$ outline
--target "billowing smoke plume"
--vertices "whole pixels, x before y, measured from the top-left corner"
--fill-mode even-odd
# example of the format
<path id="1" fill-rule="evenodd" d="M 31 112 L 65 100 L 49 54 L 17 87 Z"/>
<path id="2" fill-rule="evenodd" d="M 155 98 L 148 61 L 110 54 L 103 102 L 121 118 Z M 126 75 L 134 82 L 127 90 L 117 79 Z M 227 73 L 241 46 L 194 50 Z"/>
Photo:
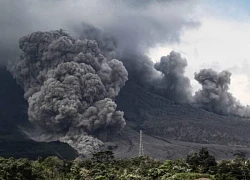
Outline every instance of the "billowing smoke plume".
<path id="1" fill-rule="evenodd" d="M 195 73 L 195 79 L 202 85 L 202 89 L 196 92 L 194 96 L 194 102 L 197 106 L 212 112 L 223 115 L 234 115 L 244 117 L 250 117 L 250 107 L 248 106 L 244 106 L 238 101 L 236 99 L 229 91 L 229 87 L 230 83 L 231 73 L 228 71 L 217 72 L 211 69 L 202 69 L 199 73 Z"/>
<path id="2" fill-rule="evenodd" d="M 187 65 L 187 60 L 183 58 L 182 58 L 180 54 L 173 51 L 169 53 L 169 55 L 161 57 L 161 61 L 155 64 L 155 69 L 163 73 L 163 77 L 159 83 L 156 87 L 163 90 L 162 95 L 168 97 L 180 102 L 189 102 L 191 99 L 191 89 L 190 82 L 189 78 L 184 76 L 185 69 Z"/>
<path id="3" fill-rule="evenodd" d="M 19 59 L 10 66 L 10 70 L 16 80 L 25 89 L 25 97 L 28 101 L 29 105 L 28 113 L 30 121 L 41 128 L 52 134 L 60 134 L 60 140 L 68 143 L 80 152 L 85 154 L 95 151 L 102 143 L 101 141 L 88 135 L 98 136 L 100 134 L 113 133 L 122 129 L 125 125 L 125 121 L 123 117 L 123 112 L 116 110 L 116 105 L 112 99 L 118 95 L 121 87 L 125 85 L 128 74 L 121 61 L 114 59 L 107 60 L 101 53 L 96 42 L 91 40 L 78 40 L 61 30 L 60 31 L 40 32 L 35 32 L 20 38 L 19 45 L 22 52 Z"/>

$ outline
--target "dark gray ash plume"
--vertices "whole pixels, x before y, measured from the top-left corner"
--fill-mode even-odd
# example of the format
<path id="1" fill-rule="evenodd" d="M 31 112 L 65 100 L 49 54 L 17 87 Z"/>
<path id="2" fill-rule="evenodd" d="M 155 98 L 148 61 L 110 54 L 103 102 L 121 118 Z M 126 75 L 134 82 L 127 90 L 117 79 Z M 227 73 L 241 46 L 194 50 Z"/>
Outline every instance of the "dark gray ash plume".
<path id="1" fill-rule="evenodd" d="M 121 61 L 114 59 L 107 60 L 101 53 L 96 42 L 91 40 L 78 40 L 61 30 L 60 31 L 40 32 L 35 32 L 20 38 L 19 45 L 22 52 L 19 59 L 10 64 L 10 70 L 13 76 L 25 91 L 25 97 L 28 101 L 29 105 L 28 113 L 30 121 L 37 126 L 45 130 L 49 134 L 57 134 L 60 140 L 66 142 L 83 154 L 90 153 L 96 150 L 103 142 L 91 136 L 98 136 L 98 133 L 113 133 L 122 129 L 126 124 L 121 111 L 116 111 L 116 104 L 112 99 L 118 95 L 121 87 L 125 85 L 128 74 Z"/>
<path id="2" fill-rule="evenodd" d="M 195 73 L 195 79 L 202 85 L 202 89 L 196 92 L 194 96 L 194 102 L 197 106 L 212 112 L 223 115 L 234 115 L 242 117 L 250 117 L 250 107 L 248 106 L 244 106 L 238 101 L 236 99 L 229 91 L 231 73 L 228 71 L 217 72 L 211 69 L 202 69 L 199 73 Z"/>

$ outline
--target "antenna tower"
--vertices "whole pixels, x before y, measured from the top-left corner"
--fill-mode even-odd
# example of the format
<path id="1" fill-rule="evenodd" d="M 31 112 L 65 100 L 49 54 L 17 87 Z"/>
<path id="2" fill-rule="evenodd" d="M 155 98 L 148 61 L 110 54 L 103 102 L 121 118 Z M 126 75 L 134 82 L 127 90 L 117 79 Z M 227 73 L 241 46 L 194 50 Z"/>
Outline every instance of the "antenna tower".
<path id="1" fill-rule="evenodd" d="M 144 156 L 143 143 L 143 137 L 141 129 L 140 132 L 140 138 L 139 151 L 139 157 L 142 156 Z"/>

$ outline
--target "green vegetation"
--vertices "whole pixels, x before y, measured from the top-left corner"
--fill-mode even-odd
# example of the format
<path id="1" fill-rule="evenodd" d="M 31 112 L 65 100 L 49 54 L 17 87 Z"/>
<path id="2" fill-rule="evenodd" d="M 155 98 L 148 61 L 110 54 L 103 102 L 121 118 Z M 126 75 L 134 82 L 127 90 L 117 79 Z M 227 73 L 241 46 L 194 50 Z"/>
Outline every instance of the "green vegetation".
<path id="1" fill-rule="evenodd" d="M 75 159 L 74 161 L 66 160 L 61 160 L 56 157 L 48 157 L 45 159 L 39 158 L 36 160 L 20 159 L 8 158 L 10 159 L 0 158 L 0 179 L 9 180 L 44 180 L 42 179 L 51 180 L 120 180 L 195 180 L 202 178 L 212 180 L 233 180 L 250 179 L 250 160 L 247 160 L 242 157 L 236 157 L 231 160 L 224 160 L 216 162 L 214 157 L 210 155 L 206 148 L 202 148 L 199 153 L 192 153 L 188 155 L 186 159 L 171 160 L 161 161 L 152 159 L 148 157 L 139 157 L 128 159 L 115 159 L 113 154 L 111 151 L 99 152 L 93 155 L 92 159 Z"/>

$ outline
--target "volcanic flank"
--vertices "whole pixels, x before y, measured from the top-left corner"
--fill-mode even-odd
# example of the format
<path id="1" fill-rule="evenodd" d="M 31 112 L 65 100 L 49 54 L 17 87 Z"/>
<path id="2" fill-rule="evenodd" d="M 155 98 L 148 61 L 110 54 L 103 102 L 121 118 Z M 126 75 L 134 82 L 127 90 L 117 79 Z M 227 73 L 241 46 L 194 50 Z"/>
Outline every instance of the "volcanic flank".
<path id="1" fill-rule="evenodd" d="M 116 132 L 122 129 L 126 124 L 121 111 L 116 111 L 116 104 L 112 99 L 117 95 L 121 88 L 126 82 L 128 74 L 122 63 L 116 59 L 108 60 L 102 55 L 95 41 L 87 40 L 77 40 L 61 30 L 60 31 L 40 32 L 35 32 L 20 38 L 19 45 L 22 52 L 19 59 L 10 66 L 10 70 L 13 76 L 23 88 L 25 92 L 24 96 L 28 101 L 29 106 L 28 111 L 29 119 L 38 129 L 41 134 L 30 133 L 31 138 L 41 141 L 49 141 L 58 139 L 63 142 L 66 142 L 76 149 L 82 154 L 87 154 L 98 150 L 103 143 L 98 139 L 93 137 L 99 135 L 105 140 L 105 135 Z"/>

